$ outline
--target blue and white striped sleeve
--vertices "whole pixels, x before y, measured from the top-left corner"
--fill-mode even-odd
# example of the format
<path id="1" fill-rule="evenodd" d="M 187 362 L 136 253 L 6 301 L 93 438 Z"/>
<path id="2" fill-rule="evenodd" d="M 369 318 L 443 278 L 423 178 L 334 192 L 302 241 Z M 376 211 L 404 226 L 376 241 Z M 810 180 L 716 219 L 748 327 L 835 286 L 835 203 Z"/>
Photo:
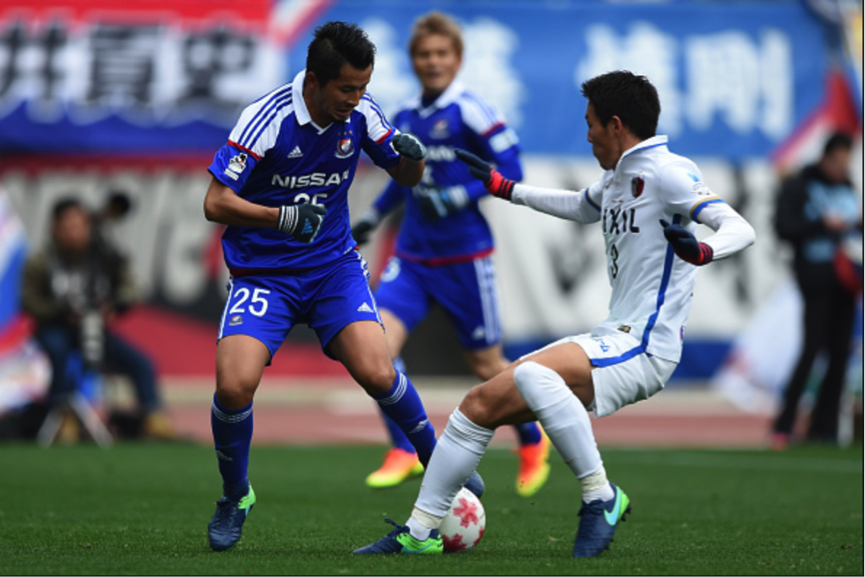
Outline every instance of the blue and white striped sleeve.
<path id="1" fill-rule="evenodd" d="M 286 85 L 263 97 L 243 110 L 237 123 L 231 132 L 227 143 L 217 152 L 209 169 L 213 176 L 237 192 L 242 188 L 255 166 L 275 144 L 283 119 L 294 110 L 291 85 Z"/>
<path id="2" fill-rule="evenodd" d="M 396 165 L 399 161 L 400 157 L 391 144 L 392 139 L 398 132 L 390 123 L 370 93 L 365 93 L 356 109 L 363 114 L 366 122 L 366 132 L 362 140 L 362 148 L 377 166 L 386 169 Z"/>

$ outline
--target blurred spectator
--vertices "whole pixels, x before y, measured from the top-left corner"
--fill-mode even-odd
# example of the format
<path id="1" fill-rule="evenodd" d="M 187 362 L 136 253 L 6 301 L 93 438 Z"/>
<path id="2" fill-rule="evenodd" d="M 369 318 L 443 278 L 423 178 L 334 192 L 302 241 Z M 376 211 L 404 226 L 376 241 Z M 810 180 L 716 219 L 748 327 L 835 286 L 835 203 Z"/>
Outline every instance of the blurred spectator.
<path id="1" fill-rule="evenodd" d="M 25 265 L 22 292 L 22 309 L 36 321 L 35 337 L 50 359 L 53 372 L 47 399 L 50 407 L 66 404 L 81 382 L 67 368 L 77 352 L 89 369 L 126 375 L 132 380 L 137 397 L 142 437 L 166 439 L 174 436 L 162 407 L 152 363 L 142 352 L 110 330 L 112 319 L 133 304 L 136 293 L 126 260 L 107 244 L 105 237 L 98 236 L 94 228 L 94 217 L 74 198 L 65 198 L 55 203 L 50 238 L 44 250 L 30 255 Z M 78 424 L 68 410 L 60 431 L 64 440 L 75 440 L 78 435 Z"/>
<path id="2" fill-rule="evenodd" d="M 793 269 L 802 296 L 804 308 L 803 344 L 799 358 L 785 392 L 782 406 L 773 425 L 772 445 L 776 450 L 788 447 L 795 423 L 798 405 L 818 353 L 824 350 L 829 359 L 810 418 L 806 439 L 813 441 L 837 442 L 839 406 L 845 380 L 857 297 L 856 289 L 843 281 L 836 263 L 840 251 L 851 234 L 861 235 L 862 221 L 859 194 L 854 190 L 848 174 L 852 149 L 852 139 L 845 134 L 837 133 L 828 138 L 819 162 L 808 166 L 783 182 L 777 198 L 775 218 L 776 231 L 781 239 L 790 243 L 794 251 Z"/>
<path id="3" fill-rule="evenodd" d="M 120 223 L 129 213 L 131 209 L 131 200 L 125 192 L 118 190 L 111 190 L 102 208 L 94 215 L 95 232 L 97 241 L 103 244 L 103 250 L 114 252 L 120 255 L 117 229 Z"/>

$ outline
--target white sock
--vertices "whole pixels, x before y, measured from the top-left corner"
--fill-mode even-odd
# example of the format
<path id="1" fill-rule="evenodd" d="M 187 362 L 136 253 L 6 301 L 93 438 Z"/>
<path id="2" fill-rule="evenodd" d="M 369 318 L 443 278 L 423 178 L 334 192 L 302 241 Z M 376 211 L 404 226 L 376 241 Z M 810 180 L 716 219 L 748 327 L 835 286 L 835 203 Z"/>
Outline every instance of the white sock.
<path id="1" fill-rule="evenodd" d="M 447 513 L 456 494 L 475 470 L 495 431 L 475 425 L 456 408 L 450 417 L 447 425 L 436 446 L 424 475 L 415 508 L 430 517 L 426 519 L 415 519 L 425 525 L 432 524 L 431 519 L 438 518 L 440 523 Z M 428 528 L 438 528 L 437 524 Z"/>
<path id="2" fill-rule="evenodd" d="M 601 468 L 596 472 L 579 479 L 582 490 L 582 500 L 586 503 L 599 499 L 603 501 L 607 501 L 613 498 L 615 494 L 607 479 L 605 470 L 602 465 Z"/>
<path id="3" fill-rule="evenodd" d="M 562 377 L 551 369 L 529 360 L 519 365 L 513 373 L 516 386 L 525 401 L 540 422 L 551 441 L 586 490 L 583 479 L 589 479 L 587 483 L 592 494 L 605 491 L 600 486 L 598 479 L 606 480 L 603 464 L 594 436 L 587 410 L 569 388 Z M 612 494 L 608 482 L 606 488 Z"/>
<path id="4" fill-rule="evenodd" d="M 409 528 L 411 535 L 420 541 L 424 541 L 429 537 L 431 530 L 440 528 L 443 518 L 433 516 L 415 507 L 414 508 L 411 516 L 406 524 Z"/>

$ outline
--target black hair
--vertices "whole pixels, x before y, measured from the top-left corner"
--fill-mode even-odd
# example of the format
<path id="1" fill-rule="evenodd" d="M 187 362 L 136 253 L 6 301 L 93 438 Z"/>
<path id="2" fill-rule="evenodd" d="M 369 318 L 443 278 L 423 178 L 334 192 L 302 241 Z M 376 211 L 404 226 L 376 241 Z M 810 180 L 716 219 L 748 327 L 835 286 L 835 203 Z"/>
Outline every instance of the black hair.
<path id="1" fill-rule="evenodd" d="M 127 194 L 118 190 L 112 190 L 109 194 L 104 206 L 103 211 L 112 213 L 119 218 L 128 214 L 131 208 L 131 200 Z"/>
<path id="2" fill-rule="evenodd" d="M 76 198 L 70 196 L 66 196 L 56 201 L 52 209 L 52 214 L 54 222 L 56 222 L 69 210 L 77 208 L 83 210 L 85 210 L 81 202 Z"/>
<path id="3" fill-rule="evenodd" d="M 614 116 L 618 116 L 624 125 L 637 137 L 642 140 L 655 136 L 661 108 L 657 90 L 645 76 L 635 75 L 629 71 L 619 70 L 597 76 L 582 83 L 581 92 L 592 105 L 595 113 L 605 127 Z"/>
<path id="4" fill-rule="evenodd" d="M 852 150 L 853 142 L 851 136 L 846 133 L 840 132 L 836 132 L 830 136 L 824 145 L 823 152 L 823 156 L 826 156 L 838 149 L 848 150 Z"/>
<path id="5" fill-rule="evenodd" d="M 313 72 L 322 86 L 339 77 L 344 64 L 348 63 L 356 70 L 365 70 L 374 64 L 376 48 L 369 39 L 365 31 L 355 24 L 337 21 L 332 21 L 315 28 L 314 38 L 308 48 L 306 67 L 308 72 Z"/>

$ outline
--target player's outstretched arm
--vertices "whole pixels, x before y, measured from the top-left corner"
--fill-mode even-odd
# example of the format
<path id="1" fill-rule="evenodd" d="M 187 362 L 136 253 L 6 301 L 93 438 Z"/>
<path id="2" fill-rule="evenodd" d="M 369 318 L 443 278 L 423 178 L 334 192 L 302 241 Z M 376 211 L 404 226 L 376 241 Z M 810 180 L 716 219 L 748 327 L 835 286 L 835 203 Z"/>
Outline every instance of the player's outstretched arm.
<path id="1" fill-rule="evenodd" d="M 400 133 L 393 137 L 392 142 L 393 148 L 402 156 L 396 166 L 387 169 L 388 174 L 400 185 L 414 187 L 421 181 L 425 165 L 426 149 L 418 137 L 410 133 Z"/>
<path id="2" fill-rule="evenodd" d="M 717 203 L 705 207 L 699 215 L 700 222 L 710 227 L 715 233 L 700 243 L 692 233 L 680 225 L 669 223 L 661 218 L 660 224 L 664 229 L 664 234 L 677 256 L 687 262 L 699 266 L 731 256 L 743 250 L 755 242 L 756 236 L 754 229 L 746 220 L 727 204 Z"/>
<path id="3" fill-rule="evenodd" d="M 319 230 L 326 210 L 324 206 L 310 204 L 276 207 L 267 207 L 250 202 L 237 195 L 233 190 L 213 177 L 204 201 L 205 218 L 209 221 L 233 226 L 268 227 L 276 228 L 302 242 L 308 243 L 313 241 Z"/>
<path id="4" fill-rule="evenodd" d="M 579 192 L 567 190 L 542 188 L 517 183 L 504 177 L 490 165 L 473 154 L 461 149 L 455 149 L 456 156 L 468 165 L 469 172 L 484 183 L 485 188 L 494 196 L 508 200 L 515 204 L 527 206 L 537 211 L 561 218 L 582 223 L 592 223 L 600 220 L 599 202 L 593 201 L 590 197 L 588 189 Z"/>
<path id="5" fill-rule="evenodd" d="M 470 152 L 462 149 L 455 149 L 455 153 L 458 159 L 467 164 L 470 174 L 474 177 L 482 181 L 487 191 L 494 196 L 507 200 L 511 200 L 513 190 L 515 183 L 514 181 L 506 178 L 489 164 Z"/>

